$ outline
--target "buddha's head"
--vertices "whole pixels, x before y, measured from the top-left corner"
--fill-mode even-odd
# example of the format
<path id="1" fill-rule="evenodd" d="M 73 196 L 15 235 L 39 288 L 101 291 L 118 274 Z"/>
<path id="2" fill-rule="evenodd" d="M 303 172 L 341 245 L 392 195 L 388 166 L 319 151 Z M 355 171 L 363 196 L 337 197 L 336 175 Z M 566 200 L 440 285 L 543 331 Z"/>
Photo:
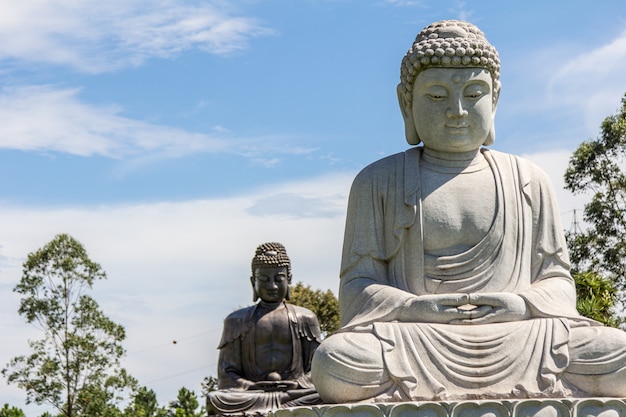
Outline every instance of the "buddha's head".
<path id="1" fill-rule="evenodd" d="M 263 301 L 270 303 L 277 303 L 289 298 L 289 286 L 291 282 L 291 264 L 285 248 L 282 244 L 275 242 L 269 242 L 258 245 L 251 263 L 251 272 L 252 270 L 251 282 L 253 289 L 253 298 L 255 302 L 259 297 Z"/>
<path id="2" fill-rule="evenodd" d="M 500 62 L 497 51 L 487 40 L 482 31 L 470 23 L 454 20 L 446 20 L 432 23 L 421 31 L 403 59 L 401 66 L 401 81 L 397 89 L 399 101 L 405 124 L 406 141 L 413 146 L 421 143 L 419 132 L 423 127 L 413 108 L 415 97 L 419 88 L 439 77 L 458 84 L 457 79 L 471 78 L 473 73 L 489 82 L 490 111 L 485 122 L 489 125 L 482 144 L 491 145 L 496 137 L 493 121 L 500 91 Z"/>

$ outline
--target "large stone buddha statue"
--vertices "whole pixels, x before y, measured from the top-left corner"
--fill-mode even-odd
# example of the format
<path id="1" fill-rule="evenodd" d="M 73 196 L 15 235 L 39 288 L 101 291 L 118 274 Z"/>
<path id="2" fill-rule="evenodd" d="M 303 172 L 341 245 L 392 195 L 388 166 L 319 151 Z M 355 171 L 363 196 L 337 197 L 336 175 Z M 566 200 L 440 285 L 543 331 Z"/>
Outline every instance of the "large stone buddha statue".
<path id="1" fill-rule="evenodd" d="M 225 319 L 221 342 L 218 347 L 220 351 L 218 362 L 218 391 L 210 392 L 207 397 L 207 409 L 210 415 L 259 415 L 284 407 L 315 404 L 321 401 L 313 386 L 310 374 L 312 357 L 321 340 L 319 323 L 314 313 L 305 308 L 289 304 L 289 287 L 292 278 L 290 260 L 283 245 L 274 241 L 258 245 L 251 266 L 252 273 L 251 280 L 255 301 L 261 300 L 252 306 L 233 312 Z"/>
<path id="2" fill-rule="evenodd" d="M 354 180 L 349 199 L 343 250 L 339 298 L 342 324 L 340 331 L 323 341 L 313 359 L 313 380 L 324 402 L 446 400 L 485 398 L 530 398 L 580 396 L 626 396 L 626 333 L 579 316 L 575 307 L 575 289 L 555 196 L 546 174 L 527 160 L 485 148 L 495 142 L 494 119 L 500 91 L 500 64 L 498 53 L 476 26 L 462 21 L 440 21 L 423 29 L 402 61 L 398 98 L 409 144 L 416 146 L 368 165 Z"/>

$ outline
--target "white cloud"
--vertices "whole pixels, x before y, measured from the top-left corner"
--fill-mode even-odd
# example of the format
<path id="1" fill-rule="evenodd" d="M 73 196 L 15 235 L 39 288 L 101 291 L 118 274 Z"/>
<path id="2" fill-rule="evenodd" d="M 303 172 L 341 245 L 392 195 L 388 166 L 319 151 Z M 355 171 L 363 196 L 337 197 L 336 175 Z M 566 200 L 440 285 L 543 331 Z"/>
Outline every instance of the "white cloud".
<path id="1" fill-rule="evenodd" d="M 205 135 L 192 133 L 178 129 L 155 125 L 123 117 L 118 108 L 89 105 L 78 100 L 78 89 L 56 90 L 47 86 L 32 86 L 18 88 L 5 88 L 0 96 L 0 148 L 17 149 L 29 151 L 54 151 L 83 156 L 98 155 L 116 158 L 157 152 L 175 155 L 198 151 L 225 151 L 227 142 Z"/>
<path id="2" fill-rule="evenodd" d="M 101 156 L 113 158 L 133 158 L 139 163 L 165 157 L 176 157 L 198 152 L 227 152 L 255 160 L 263 160 L 264 155 L 278 156 L 288 154 L 304 155 L 315 150 L 286 144 L 280 136 L 267 136 L 256 138 L 233 138 L 221 129 L 211 135 L 186 131 L 182 129 L 149 123 L 124 117 L 120 108 L 112 106 L 99 106 L 80 101 L 78 89 L 56 89 L 50 86 L 5 87 L 0 93 L 0 149 L 16 149 L 25 151 L 58 152 L 81 156 Z"/>
<path id="3" fill-rule="evenodd" d="M 249 286 L 250 260 L 257 244 L 268 241 L 279 241 L 285 245 L 292 260 L 294 279 L 321 289 L 331 289 L 337 294 L 339 262 L 346 202 L 352 173 L 314 178 L 301 182 L 274 184 L 251 194 L 222 199 L 79 208 L 44 208 L 0 206 L 0 318 L 0 326 L 11 335 L 0 347 L 1 368 L 12 357 L 25 352 L 27 338 L 38 338 L 38 334 L 17 316 L 18 296 L 10 292 L 21 276 L 20 267 L 27 254 L 42 246 L 59 233 L 68 233 L 83 243 L 92 259 L 100 263 L 109 278 L 94 285 L 94 296 L 109 316 L 126 327 L 128 337 L 124 345 L 129 353 L 124 366 L 143 383 L 154 388 L 162 403 L 172 400 L 182 385 L 198 391 L 203 377 L 216 374 L 217 349 L 223 318 L 236 308 L 252 303 L 252 294 Z M 2 399 L 18 406 L 23 400 L 23 394 L 0 379 L 0 392 L 7 393 Z M 258 215 L 253 208 L 264 201 L 272 200 L 275 196 L 277 210 Z M 315 217 L 309 206 L 333 208 Z"/>
<path id="4" fill-rule="evenodd" d="M 254 19 L 236 15 L 226 10 L 223 2 L 205 1 L 178 2 L 174 0 L 111 0 L 107 1 L 85 0 L 22 0 L 18 1 L 0 0 L 0 59 L 27 62 L 40 62 L 68 66 L 81 71 L 95 73 L 139 65 L 150 57 L 169 58 L 185 50 L 198 49 L 215 54 L 227 54 L 246 48 L 249 38 L 271 34 L 271 30 L 263 27 Z"/>
<path id="5" fill-rule="evenodd" d="M 410 7 L 415 6 L 422 6 L 424 1 L 420 0 L 386 0 L 386 2 L 394 6 Z"/>
<path id="6" fill-rule="evenodd" d="M 626 68 L 626 31 L 623 31 L 607 44 L 602 45 L 583 53 L 578 54 L 567 60 L 559 67 L 550 66 L 552 75 L 549 79 L 548 87 L 550 102 L 566 108 L 577 109 L 576 113 L 583 119 L 587 131 L 592 133 L 597 131 L 602 120 L 607 116 L 614 113 L 619 106 L 620 100 L 626 91 L 626 77 L 624 77 L 624 68 Z M 558 58 L 552 60 L 553 64 L 560 62 Z"/>

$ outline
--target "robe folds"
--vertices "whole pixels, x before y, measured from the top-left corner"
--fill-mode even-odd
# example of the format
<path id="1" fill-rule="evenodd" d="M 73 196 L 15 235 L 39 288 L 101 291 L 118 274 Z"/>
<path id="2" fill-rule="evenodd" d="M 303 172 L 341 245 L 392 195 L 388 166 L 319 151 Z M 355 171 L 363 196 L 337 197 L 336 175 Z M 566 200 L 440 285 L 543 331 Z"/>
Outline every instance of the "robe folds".
<path id="1" fill-rule="evenodd" d="M 283 380 L 297 381 L 299 388 L 286 391 L 277 390 L 273 391 L 254 390 L 248 388 L 255 382 L 268 380 L 268 371 L 259 367 L 255 354 L 256 312 L 258 304 L 233 312 L 225 319 L 222 337 L 218 347 L 220 351 L 218 370 L 218 391 L 210 392 L 207 397 L 207 408 L 211 414 L 241 414 L 257 412 L 266 412 L 288 406 L 315 404 L 320 401 L 312 383 L 310 374 L 312 357 L 321 340 L 319 323 L 314 313 L 307 309 L 284 302 L 289 328 L 292 348 L 291 365 L 288 369 L 277 370 Z"/>
<path id="2" fill-rule="evenodd" d="M 557 397 L 571 395 L 570 387 L 563 383 L 562 376 L 570 362 L 568 346 L 571 329 L 580 326 L 598 326 L 597 322 L 581 317 L 575 307 L 575 286 L 569 271 L 569 261 L 558 209 L 550 182 L 545 173 L 528 161 L 515 156 L 485 149 L 481 150 L 494 176 L 496 187 L 496 211 L 489 231 L 477 244 L 464 252 L 449 256 L 430 256 L 424 253 L 419 165 L 422 148 L 416 147 L 370 164 L 356 178 L 350 192 L 344 241 L 339 295 L 342 326 L 337 337 L 358 345 L 361 334 L 375 337 L 381 345 L 374 350 L 383 352 L 378 364 L 367 364 L 363 358 L 353 361 L 352 369 L 382 366 L 385 379 L 376 382 L 381 388 L 376 400 L 401 401 L 427 399 Z M 514 322 L 475 325 L 396 322 L 396 312 L 414 295 L 502 292 L 514 293 L 524 298 L 533 318 Z M 350 362 L 350 352 L 339 351 L 333 355 L 339 361 Z"/>

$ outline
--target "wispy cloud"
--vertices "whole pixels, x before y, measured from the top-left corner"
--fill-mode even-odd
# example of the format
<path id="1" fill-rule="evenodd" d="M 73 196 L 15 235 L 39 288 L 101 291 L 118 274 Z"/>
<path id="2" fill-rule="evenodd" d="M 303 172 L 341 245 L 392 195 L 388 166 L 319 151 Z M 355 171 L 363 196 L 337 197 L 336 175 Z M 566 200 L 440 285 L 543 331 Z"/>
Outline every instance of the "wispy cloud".
<path id="1" fill-rule="evenodd" d="M 298 185 L 290 184 L 278 187 L 274 186 L 265 189 L 259 197 L 254 199 L 252 203 L 245 211 L 250 215 L 262 218 L 278 218 L 287 217 L 293 219 L 333 219 L 344 215 L 348 188 L 351 175 L 330 175 L 321 177 L 314 181 L 299 182 Z M 327 184 L 321 189 L 320 184 Z"/>
<path id="2" fill-rule="evenodd" d="M 20 266 L 27 254 L 42 246 L 59 233 L 69 233 L 83 243 L 91 259 L 100 263 L 109 278 L 94 285 L 94 296 L 108 316 L 126 327 L 128 338 L 124 345 L 130 354 L 124 366 L 144 384 L 155 381 L 160 383 L 149 385 L 156 390 L 161 401 L 174 399 L 180 386 L 201 381 L 204 376 L 215 374 L 222 319 L 236 308 L 252 303 L 252 294 L 249 282 L 251 258 L 257 245 L 267 241 L 279 241 L 286 245 L 293 264 L 294 279 L 321 289 L 331 288 L 337 294 L 340 252 L 348 189 L 353 173 L 312 178 L 306 181 L 273 184 L 251 193 L 218 199 L 93 207 L 46 208 L 0 205 L 0 321 L 0 327 L 11 335 L 0 347 L 0 366 L 27 349 L 26 338 L 41 337 L 17 315 L 19 296 L 11 292 L 21 275 Z M 332 216 L 322 212 L 320 216 L 301 213 L 300 207 L 283 207 L 271 216 L 260 216 L 248 209 L 268 195 L 268 190 L 281 194 L 305 193 L 308 203 L 318 208 L 334 200 L 343 207 Z M 15 404 L 23 401 L 23 394 L 0 378 L 0 389 L 4 401 Z M 191 378 L 169 378 L 182 372 L 203 367 L 202 371 Z M 172 340 L 200 334 L 208 333 L 201 338 L 173 345 Z M 136 355 L 131 354 L 156 346 L 165 347 Z"/>
<path id="3" fill-rule="evenodd" d="M 59 89 L 49 86 L 27 86 L 23 87 L 7 87 L 0 92 L 0 148 L 42 152 L 58 152 L 81 156 L 101 156 L 119 159 L 128 158 L 144 162 L 157 159 L 177 157 L 193 153 L 230 153 L 271 166 L 268 158 L 275 159 L 285 155 L 307 155 L 316 149 L 290 145 L 279 135 L 248 138 L 233 138 L 233 134 L 220 127 L 207 133 L 197 133 L 178 128 L 150 123 L 125 117 L 120 107 L 95 105 L 80 101 L 80 89 Z"/>
<path id="4" fill-rule="evenodd" d="M 79 89 L 57 89 L 47 86 L 30 86 L 26 87 L 4 89 L 0 95 L 0 148 L 30 151 L 51 151 L 83 156 L 97 155 L 114 158 L 130 157 L 150 153 L 159 153 L 175 156 L 197 151 L 212 152 L 224 151 L 228 149 L 227 142 L 207 135 L 192 133 L 179 129 L 152 124 L 127 118 L 120 114 L 121 109 L 114 107 L 95 106 L 81 102 L 78 97 Z"/>
<path id="5" fill-rule="evenodd" d="M 619 105 L 621 96 L 626 92 L 626 77 L 624 77 L 624 68 L 626 68 L 626 31 L 623 31 L 609 43 L 576 55 L 566 61 L 559 67 L 551 66 L 552 76 L 549 80 L 549 90 L 551 102 L 568 107 L 574 107 L 579 109 L 580 117 L 584 119 L 588 130 L 597 131 L 600 121 L 610 114 L 613 114 Z"/>
<path id="6" fill-rule="evenodd" d="M 458 19 L 466 21 L 472 21 L 474 14 L 474 10 L 468 10 L 466 6 L 466 2 L 461 0 L 456 0 L 453 7 L 449 9 L 449 12 L 457 16 Z"/>
<path id="7" fill-rule="evenodd" d="M 423 6 L 423 1 L 421 0 L 384 0 L 388 3 L 395 6 L 409 7 L 416 6 Z"/>
<path id="8" fill-rule="evenodd" d="M 186 50 L 197 49 L 214 54 L 227 54 L 246 48 L 250 38 L 267 35 L 273 32 L 264 27 L 255 19 L 238 15 L 224 8 L 224 3 L 213 1 L 198 1 L 180 2 L 173 0 L 111 0 L 107 1 L 87 0 L 83 1 L 63 0 L 22 0 L 18 1 L 0 0 L 0 60 L 13 60 L 19 63 L 45 63 L 68 66 L 80 71 L 95 73 L 139 65 L 151 57 L 169 58 Z"/>

